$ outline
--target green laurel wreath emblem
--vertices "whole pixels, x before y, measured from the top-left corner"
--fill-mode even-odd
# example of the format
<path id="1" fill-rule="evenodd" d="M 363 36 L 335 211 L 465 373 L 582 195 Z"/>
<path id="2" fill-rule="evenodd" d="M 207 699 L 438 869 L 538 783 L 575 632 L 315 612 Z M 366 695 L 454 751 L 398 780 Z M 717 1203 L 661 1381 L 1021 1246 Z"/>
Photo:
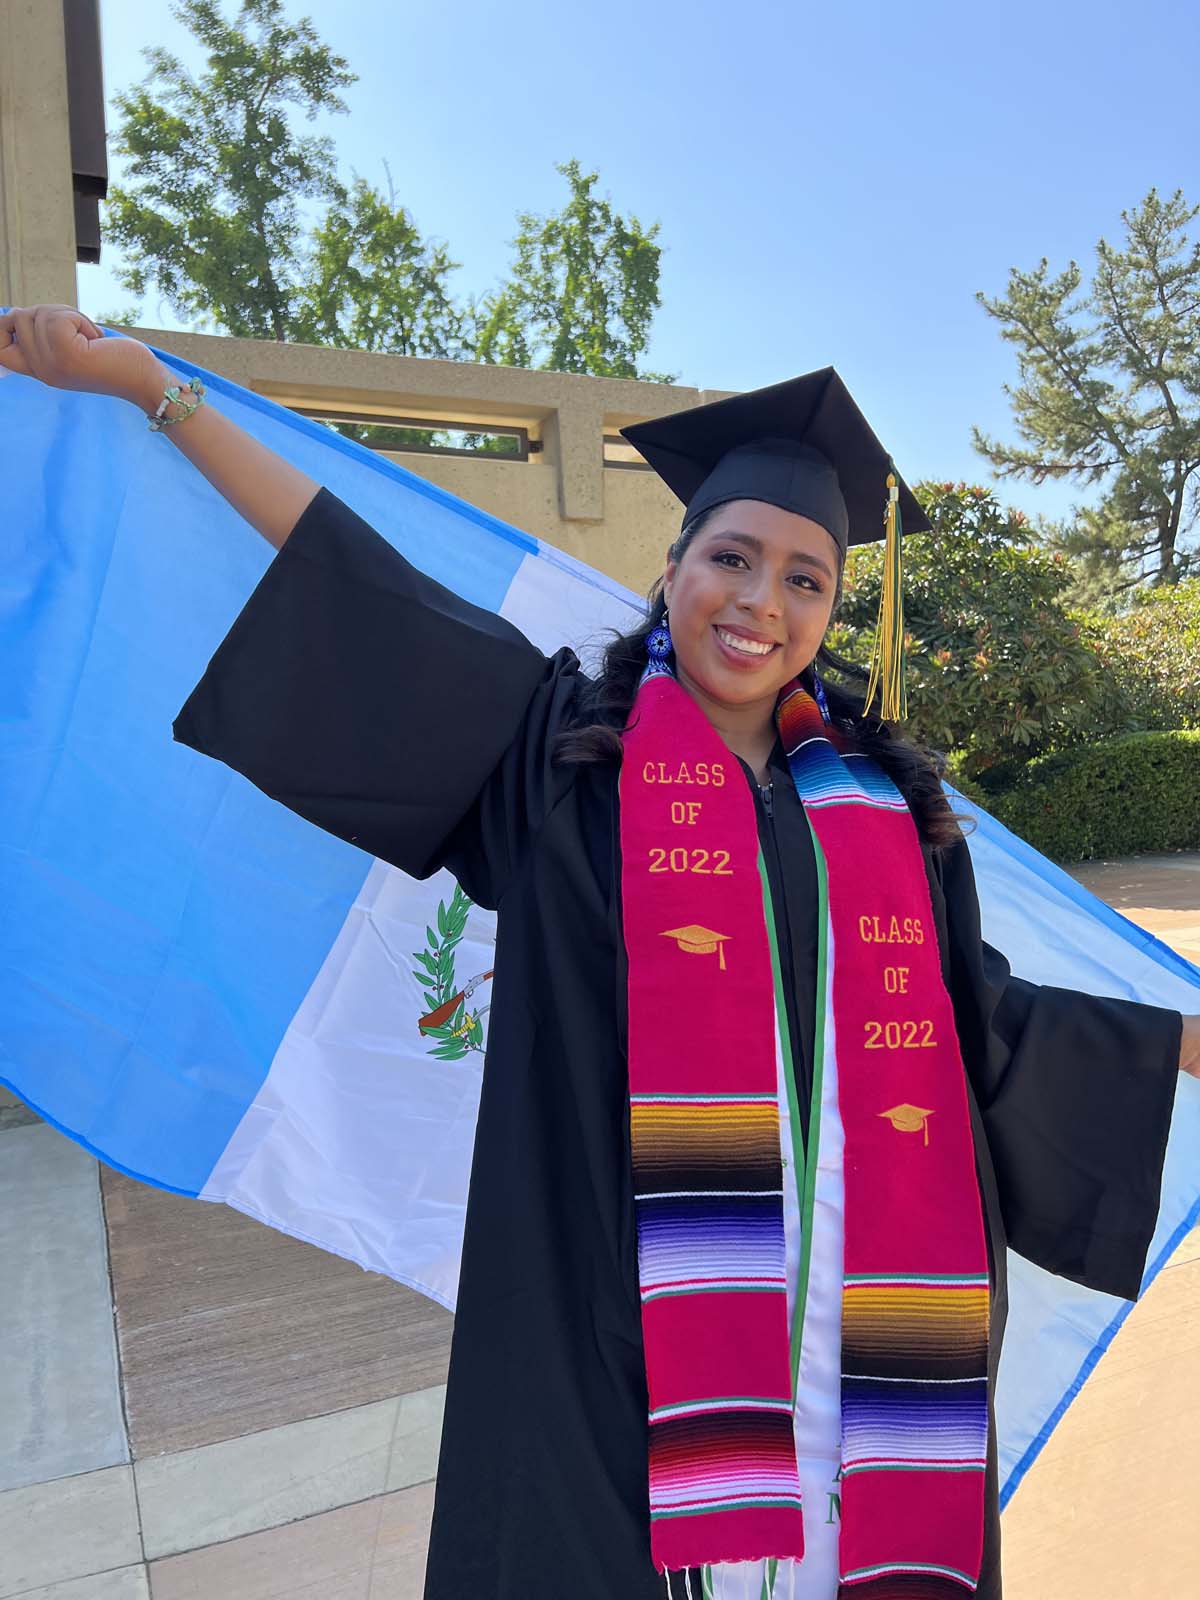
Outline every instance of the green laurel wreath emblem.
<path id="1" fill-rule="evenodd" d="M 423 990 L 427 1013 L 438 1012 L 458 991 L 455 969 L 455 952 L 464 935 L 469 912 L 473 903 L 457 884 L 449 902 L 439 901 L 436 918 L 437 930 L 427 925 L 427 948 L 412 955 L 418 965 L 412 969 Z M 434 1042 L 428 1054 L 440 1060 L 461 1060 L 470 1053 L 484 1051 L 483 1025 L 478 1011 L 470 1009 L 466 1001 L 461 999 L 448 1019 L 438 1024 L 421 1023 L 421 1036 Z"/>

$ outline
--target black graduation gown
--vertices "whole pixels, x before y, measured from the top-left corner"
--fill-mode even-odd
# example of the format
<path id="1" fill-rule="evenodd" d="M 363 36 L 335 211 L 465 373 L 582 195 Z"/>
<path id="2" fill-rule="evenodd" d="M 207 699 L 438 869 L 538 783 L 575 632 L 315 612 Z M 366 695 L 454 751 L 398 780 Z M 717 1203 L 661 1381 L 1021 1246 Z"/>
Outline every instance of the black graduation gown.
<path id="1" fill-rule="evenodd" d="M 620 928 L 616 768 L 553 762 L 554 735 L 580 715 L 590 688 L 571 650 L 546 658 L 506 621 L 466 603 L 419 573 L 332 493 L 322 488 L 265 574 L 175 722 L 175 738 L 226 763 L 301 816 L 419 878 L 447 865 L 478 904 L 499 909 L 495 974 L 425 1594 L 428 1600 L 661 1600 L 664 1585 L 649 1561 L 646 1394 L 640 1325 L 625 1056 L 626 974 Z M 1127 1298 L 1136 1298 L 1154 1225 L 1181 1040 L 1178 1012 L 1034 985 L 1010 976 L 1005 958 L 982 942 L 970 856 L 964 844 L 925 856 L 939 944 L 967 1070 L 993 1277 L 992 1390 L 1006 1311 L 1005 1250 L 1008 1245 L 1052 1271 Z M 752 781 L 779 922 L 801 1103 L 811 1091 L 817 895 L 810 833 L 778 747 L 772 817 Z M 993 1444 L 980 1600 L 1000 1597 L 997 1477 Z"/>

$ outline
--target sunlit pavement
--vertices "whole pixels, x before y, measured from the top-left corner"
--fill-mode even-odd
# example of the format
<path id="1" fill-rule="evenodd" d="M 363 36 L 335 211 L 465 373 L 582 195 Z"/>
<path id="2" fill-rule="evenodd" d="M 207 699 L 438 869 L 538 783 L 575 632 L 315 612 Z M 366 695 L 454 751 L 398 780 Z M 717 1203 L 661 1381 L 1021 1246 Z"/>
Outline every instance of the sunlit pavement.
<path id="1" fill-rule="evenodd" d="M 1070 869 L 1073 876 L 1093 893 L 1177 950 L 1194 964 L 1200 966 L 1200 853 L 1174 853 L 1084 864 Z"/>

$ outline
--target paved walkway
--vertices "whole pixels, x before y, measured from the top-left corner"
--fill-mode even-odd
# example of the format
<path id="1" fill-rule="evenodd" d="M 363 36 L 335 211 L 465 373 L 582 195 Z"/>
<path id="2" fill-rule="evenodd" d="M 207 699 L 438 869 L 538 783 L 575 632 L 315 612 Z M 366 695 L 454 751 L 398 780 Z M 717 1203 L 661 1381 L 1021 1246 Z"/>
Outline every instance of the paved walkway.
<path id="1" fill-rule="evenodd" d="M 0 1597 L 27 1600 L 313 1600 L 416 1600 L 421 1591 L 451 1325 L 450 1315 L 409 1290 L 219 1207 L 162 1193 L 99 1166 L 79 1147 L 10 1102 L 0 1118 Z"/>
<path id="2" fill-rule="evenodd" d="M 1084 864 L 1072 869 L 1072 875 L 1093 893 L 1126 916 L 1169 944 L 1195 964 L 1200 965 L 1200 853 L 1174 853 Z"/>
<path id="3" fill-rule="evenodd" d="M 99 1168 L 83 1151 L 10 1101 L 0 1111 L 0 1600 L 410 1600 L 420 1596 L 451 1318 L 407 1290 L 217 1207 L 161 1193 Z M 1200 1241 L 1192 1241 L 1146 1297 L 1006 1514 L 1006 1600 L 1129 1600 L 1133 1595 L 1200 1594 L 1200 1547 L 1192 1537 L 1200 1454 Z M 1200 854 L 1092 864 L 1075 875 L 1117 908 L 1200 963 Z"/>

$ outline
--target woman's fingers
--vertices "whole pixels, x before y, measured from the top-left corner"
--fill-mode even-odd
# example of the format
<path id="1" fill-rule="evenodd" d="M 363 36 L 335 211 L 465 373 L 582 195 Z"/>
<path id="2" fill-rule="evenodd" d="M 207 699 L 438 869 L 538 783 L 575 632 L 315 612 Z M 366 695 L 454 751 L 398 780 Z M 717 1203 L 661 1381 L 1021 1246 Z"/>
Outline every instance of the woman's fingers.
<path id="1" fill-rule="evenodd" d="M 53 371 L 63 376 L 78 373 L 80 361 L 86 359 L 89 348 L 89 338 L 81 331 L 82 319 L 77 313 L 64 314 L 69 308 L 57 307 L 41 308 L 35 320 L 42 346 Z"/>
<path id="2" fill-rule="evenodd" d="M 60 381 L 79 372 L 79 362 L 87 357 L 90 339 L 94 336 L 87 331 L 94 326 L 73 307 L 62 305 L 41 305 L 34 310 L 34 325 L 39 354 L 45 363 L 47 371 Z"/>
<path id="3" fill-rule="evenodd" d="M 47 381 L 53 381 L 53 376 L 61 364 L 60 355 L 54 347 L 62 341 L 52 338 L 52 331 L 66 324 L 56 320 L 63 309 L 56 306 L 40 305 L 32 311 L 33 331 L 37 357 Z"/>
<path id="4" fill-rule="evenodd" d="M 28 376 L 33 375 L 18 346 L 10 345 L 6 347 L 0 346 L 0 367 L 4 372 Z"/>
<path id="5" fill-rule="evenodd" d="M 83 350 L 92 341 L 103 340 L 104 335 L 90 320 L 73 308 L 62 306 L 39 307 L 38 326 L 45 329 L 46 342 L 52 357 L 62 358 L 71 347 L 77 344 Z"/>
<path id="6" fill-rule="evenodd" d="M 154 360 L 147 347 L 129 338 L 108 338 L 97 325 L 74 308 L 66 305 L 44 305 L 28 308 L 14 308 L 0 316 L 0 369 L 29 375 L 52 387 L 109 395 L 116 398 L 135 398 L 145 389 L 147 370 Z"/>
<path id="7" fill-rule="evenodd" d="M 6 371 L 29 376 L 33 375 L 23 351 L 16 340 L 16 311 L 12 309 L 0 316 L 0 366 Z"/>
<path id="8" fill-rule="evenodd" d="M 33 376 L 41 378 L 40 363 L 34 329 L 34 310 L 30 308 L 19 308 L 13 312 L 16 340 L 21 350 L 29 372 Z"/>
<path id="9" fill-rule="evenodd" d="M 58 307 L 59 312 L 69 312 L 76 324 L 76 331 L 82 336 L 90 340 L 101 339 L 105 336 L 93 321 L 74 308 Z"/>

